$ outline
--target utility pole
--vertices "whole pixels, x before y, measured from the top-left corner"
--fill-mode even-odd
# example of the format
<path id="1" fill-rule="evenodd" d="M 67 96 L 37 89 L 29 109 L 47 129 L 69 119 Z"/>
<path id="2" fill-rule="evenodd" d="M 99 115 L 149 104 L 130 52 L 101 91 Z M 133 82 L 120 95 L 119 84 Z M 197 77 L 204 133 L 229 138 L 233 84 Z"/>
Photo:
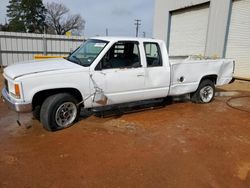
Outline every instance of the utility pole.
<path id="1" fill-rule="evenodd" d="M 137 19 L 135 19 L 136 33 L 136 37 L 138 37 L 139 27 L 141 24 L 141 20 Z"/>
<path id="2" fill-rule="evenodd" d="M 143 37 L 146 38 L 146 32 L 143 32 Z"/>

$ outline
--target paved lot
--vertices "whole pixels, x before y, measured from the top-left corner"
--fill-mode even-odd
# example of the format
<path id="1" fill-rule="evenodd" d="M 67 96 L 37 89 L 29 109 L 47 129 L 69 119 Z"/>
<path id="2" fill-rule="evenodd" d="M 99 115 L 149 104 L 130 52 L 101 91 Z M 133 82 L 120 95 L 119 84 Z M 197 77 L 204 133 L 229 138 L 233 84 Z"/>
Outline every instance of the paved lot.
<path id="1" fill-rule="evenodd" d="M 240 187 L 250 188 L 250 116 L 248 112 L 250 107 L 250 97 L 230 100 L 229 105 L 236 107 L 232 108 L 225 103 L 231 96 L 250 95 L 250 83 L 238 82 L 232 85 L 224 87 L 225 91 L 221 90 L 213 103 L 206 105 L 193 104 L 187 101 L 176 102 L 160 108 L 105 118 L 101 118 L 93 116 L 81 121 L 71 128 L 54 133 L 46 132 L 39 122 L 32 119 L 30 114 L 20 116 L 22 124 L 20 128 L 15 122 L 18 115 L 8 110 L 0 101 L 0 187 L 56 187 L 140 187 L 215 187 L 231 188 Z M 234 93 L 230 90 L 242 90 Z M 240 111 L 235 108 L 239 108 L 246 111 Z"/>

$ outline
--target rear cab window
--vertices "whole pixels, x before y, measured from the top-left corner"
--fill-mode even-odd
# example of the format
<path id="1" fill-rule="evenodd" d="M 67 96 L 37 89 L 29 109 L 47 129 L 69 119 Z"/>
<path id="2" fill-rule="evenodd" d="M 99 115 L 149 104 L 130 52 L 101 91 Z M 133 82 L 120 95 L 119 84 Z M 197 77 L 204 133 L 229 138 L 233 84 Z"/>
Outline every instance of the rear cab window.
<path id="1" fill-rule="evenodd" d="M 160 48 L 158 43 L 148 42 L 144 42 L 144 48 L 146 56 L 147 66 L 148 67 L 158 67 L 162 66 L 162 58 Z"/>

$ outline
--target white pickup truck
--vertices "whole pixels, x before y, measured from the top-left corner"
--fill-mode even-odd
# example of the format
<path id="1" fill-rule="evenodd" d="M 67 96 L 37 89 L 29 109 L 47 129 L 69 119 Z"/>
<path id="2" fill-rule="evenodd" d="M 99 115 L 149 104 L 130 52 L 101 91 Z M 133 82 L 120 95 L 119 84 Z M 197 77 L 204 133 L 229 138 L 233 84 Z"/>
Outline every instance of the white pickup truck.
<path id="1" fill-rule="evenodd" d="M 118 104 L 151 99 L 164 98 L 168 96 L 174 96 L 186 94 L 190 94 L 191 101 L 198 103 L 208 103 L 213 100 L 215 92 L 215 85 L 221 85 L 230 83 L 233 77 L 234 69 L 234 61 L 229 59 L 221 59 L 217 60 L 209 59 L 194 59 L 190 58 L 170 61 L 166 47 L 165 42 L 160 40 L 118 37 L 97 37 L 89 39 L 85 42 L 65 59 L 53 59 L 31 62 L 10 66 L 4 69 L 3 73 L 5 85 L 2 91 L 3 100 L 7 103 L 9 107 L 18 112 L 33 112 L 47 130 L 54 131 L 69 127 L 76 121 L 81 107 L 90 109 L 102 106 Z"/>

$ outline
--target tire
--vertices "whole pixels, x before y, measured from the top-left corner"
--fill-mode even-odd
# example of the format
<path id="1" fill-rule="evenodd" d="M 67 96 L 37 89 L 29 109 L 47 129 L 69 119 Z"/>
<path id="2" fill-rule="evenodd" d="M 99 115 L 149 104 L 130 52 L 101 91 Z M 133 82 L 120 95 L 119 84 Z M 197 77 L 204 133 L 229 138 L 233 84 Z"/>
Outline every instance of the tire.
<path id="1" fill-rule="evenodd" d="M 199 103 L 203 104 L 210 103 L 212 101 L 213 101 L 215 94 L 215 86 L 213 81 L 207 79 L 202 81 L 201 82 L 198 88 L 195 92 L 190 95 L 191 99 L 191 101 L 195 103 Z"/>
<path id="2" fill-rule="evenodd" d="M 67 93 L 60 93 L 48 97 L 44 102 L 41 107 L 40 115 L 40 119 L 45 129 L 49 131 L 55 131 L 67 128 L 71 126 L 78 120 L 79 114 L 80 111 L 78 106 L 77 105 L 77 100 L 71 95 Z"/>

